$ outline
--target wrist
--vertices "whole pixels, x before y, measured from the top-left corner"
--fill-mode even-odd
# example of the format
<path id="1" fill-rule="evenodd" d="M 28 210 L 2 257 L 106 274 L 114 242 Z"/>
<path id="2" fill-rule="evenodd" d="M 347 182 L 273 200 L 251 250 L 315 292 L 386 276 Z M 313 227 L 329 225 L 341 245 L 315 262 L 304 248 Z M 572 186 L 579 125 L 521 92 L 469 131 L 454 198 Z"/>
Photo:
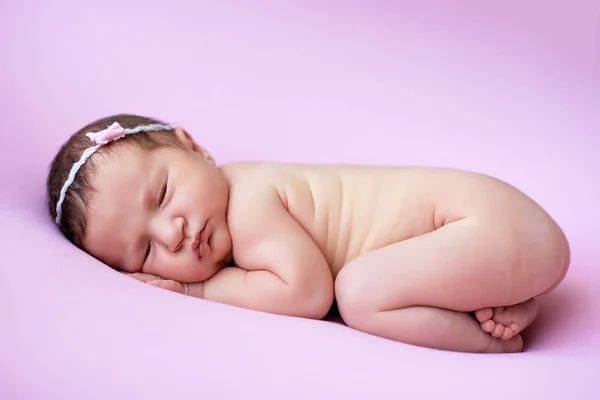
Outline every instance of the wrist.
<path id="1" fill-rule="evenodd" d="M 204 298 L 204 282 L 194 282 L 192 283 L 186 283 L 184 284 L 184 288 L 185 294 L 194 297 L 202 299 Z"/>

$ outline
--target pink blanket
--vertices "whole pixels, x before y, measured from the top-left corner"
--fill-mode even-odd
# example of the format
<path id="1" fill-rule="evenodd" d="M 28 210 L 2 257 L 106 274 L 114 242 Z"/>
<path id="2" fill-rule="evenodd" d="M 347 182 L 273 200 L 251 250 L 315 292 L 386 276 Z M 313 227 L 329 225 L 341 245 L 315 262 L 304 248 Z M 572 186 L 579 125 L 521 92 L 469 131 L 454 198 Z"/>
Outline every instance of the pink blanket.
<path id="1" fill-rule="evenodd" d="M 48 2 L 7 0 L 0 5 L 0 161 L 0 399 L 301 399 L 428 398 L 493 399 L 599 399 L 600 394 L 600 98 L 598 43 L 600 4 L 595 0 L 574 2 L 518 1 L 489 2 L 428 0 L 411 7 L 373 1 L 331 2 L 187 1 L 161 2 L 126 0 Z M 44 196 L 46 169 L 53 155 L 69 134 L 91 120 L 117 112 L 141 113 L 182 125 L 221 162 L 238 160 L 437 165 L 490 173 L 517 186 L 541 204 L 564 228 L 572 247 L 572 267 L 562 286 L 541 300 L 541 317 L 525 336 L 526 352 L 513 355 L 472 355 L 422 349 L 363 334 L 334 321 L 314 321 L 263 314 L 176 295 L 124 277 L 71 246 L 59 234 L 47 214 Z"/>

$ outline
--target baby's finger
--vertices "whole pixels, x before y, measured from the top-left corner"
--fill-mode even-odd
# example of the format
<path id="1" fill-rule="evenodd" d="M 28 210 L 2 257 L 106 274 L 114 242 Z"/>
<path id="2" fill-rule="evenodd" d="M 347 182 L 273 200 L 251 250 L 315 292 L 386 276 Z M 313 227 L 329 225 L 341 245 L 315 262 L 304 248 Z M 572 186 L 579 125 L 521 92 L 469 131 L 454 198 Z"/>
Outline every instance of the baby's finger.
<path id="1" fill-rule="evenodd" d="M 123 273 L 126 275 L 135 279 L 146 283 L 150 280 L 160 280 L 161 278 L 155 275 L 148 274 L 142 273 Z"/>
<path id="2" fill-rule="evenodd" d="M 176 281 L 170 280 L 164 280 L 159 279 L 155 280 L 150 280 L 146 282 L 147 284 L 164 289 L 179 293 L 184 293 L 184 288 L 182 283 Z"/>

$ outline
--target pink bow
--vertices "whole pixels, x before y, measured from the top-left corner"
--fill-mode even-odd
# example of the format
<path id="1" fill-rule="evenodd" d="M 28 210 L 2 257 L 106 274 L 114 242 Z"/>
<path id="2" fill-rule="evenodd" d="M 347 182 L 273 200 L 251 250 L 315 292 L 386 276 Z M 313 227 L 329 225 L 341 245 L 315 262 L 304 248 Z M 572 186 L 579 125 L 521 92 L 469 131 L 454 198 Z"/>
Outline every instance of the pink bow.
<path id="1" fill-rule="evenodd" d="M 105 144 L 110 141 L 114 141 L 119 139 L 125 136 L 124 128 L 121 127 L 118 122 L 114 122 L 114 123 L 104 130 L 97 132 L 92 132 L 86 133 L 86 136 L 90 138 L 94 142 L 97 144 Z"/>

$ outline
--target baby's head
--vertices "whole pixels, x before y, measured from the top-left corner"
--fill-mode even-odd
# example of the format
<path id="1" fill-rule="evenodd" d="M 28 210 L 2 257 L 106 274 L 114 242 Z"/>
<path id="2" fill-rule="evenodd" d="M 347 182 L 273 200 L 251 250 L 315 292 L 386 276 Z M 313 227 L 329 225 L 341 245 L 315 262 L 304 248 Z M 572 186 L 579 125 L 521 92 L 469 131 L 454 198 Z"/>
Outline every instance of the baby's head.
<path id="1" fill-rule="evenodd" d="M 158 120 L 134 115 L 116 115 L 93 122 L 77 132 L 62 146 L 51 165 L 47 181 L 48 206 L 50 214 L 66 237 L 77 246 L 115 269 L 127 272 L 143 272 L 182 282 L 195 282 L 207 279 L 218 271 L 231 256 L 231 239 L 227 225 L 228 183 L 208 152 L 198 145 L 186 131 L 180 127 L 174 128 Z"/>

